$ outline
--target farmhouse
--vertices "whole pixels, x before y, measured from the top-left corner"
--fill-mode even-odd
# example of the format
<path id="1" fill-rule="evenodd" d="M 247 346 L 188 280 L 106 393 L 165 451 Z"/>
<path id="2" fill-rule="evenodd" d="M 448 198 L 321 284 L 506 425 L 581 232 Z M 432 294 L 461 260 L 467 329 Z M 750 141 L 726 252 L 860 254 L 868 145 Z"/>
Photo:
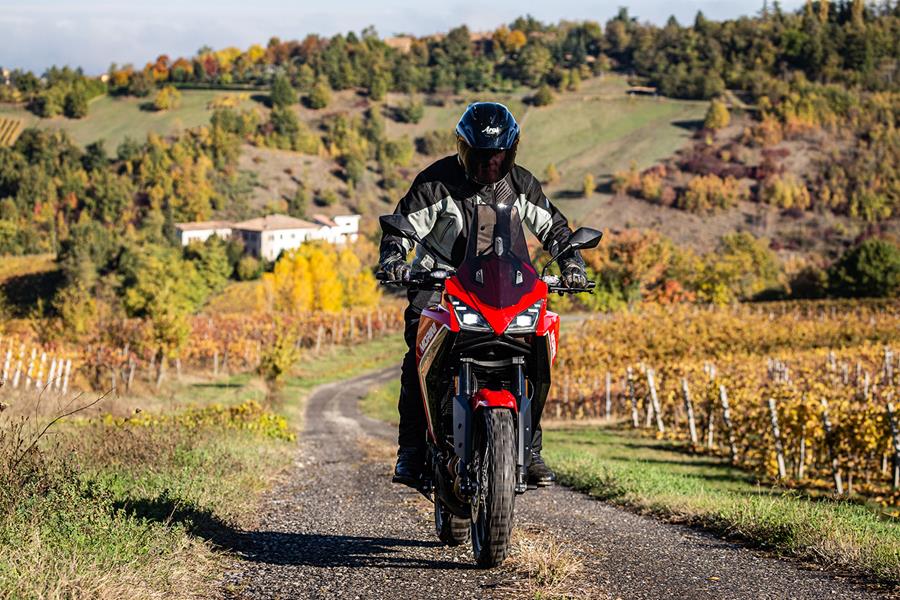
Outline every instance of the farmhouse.
<path id="1" fill-rule="evenodd" d="M 191 222 L 175 224 L 182 245 L 186 245 L 194 241 L 204 241 L 214 235 L 224 239 L 235 237 L 242 239 L 247 253 L 268 260 L 275 260 L 281 252 L 298 248 L 304 241 L 319 240 L 339 244 L 357 240 L 358 235 L 360 215 L 344 215 L 331 218 L 321 215 L 313 215 L 311 222 L 280 214 L 273 214 L 236 223 L 221 221 Z"/>

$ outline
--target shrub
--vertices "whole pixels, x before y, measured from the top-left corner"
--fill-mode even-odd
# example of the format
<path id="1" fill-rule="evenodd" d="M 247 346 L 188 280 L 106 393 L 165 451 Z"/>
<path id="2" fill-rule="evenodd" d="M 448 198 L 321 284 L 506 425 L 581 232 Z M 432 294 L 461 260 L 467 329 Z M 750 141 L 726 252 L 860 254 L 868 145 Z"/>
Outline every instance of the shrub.
<path id="1" fill-rule="evenodd" d="M 169 85 L 162 88 L 157 94 L 153 102 L 153 106 L 156 110 L 161 111 L 175 109 L 180 105 L 181 99 L 181 92 L 173 86 Z"/>
<path id="2" fill-rule="evenodd" d="M 420 122 L 424 115 L 424 104 L 420 101 L 411 98 L 408 102 L 398 107 L 395 112 L 398 121 L 406 123 L 416 124 Z"/>
<path id="3" fill-rule="evenodd" d="M 741 185 L 739 181 L 731 177 L 721 178 L 715 175 L 695 176 L 688 184 L 687 188 L 678 200 L 678 207 L 693 213 L 709 213 L 735 206 L 739 200 L 745 199 L 747 195 L 746 189 Z"/>
<path id="4" fill-rule="evenodd" d="M 65 95 L 63 111 L 66 117 L 71 118 L 78 119 L 86 117 L 88 112 L 88 101 L 86 92 L 80 86 L 76 86 Z"/>
<path id="5" fill-rule="evenodd" d="M 248 255 L 241 258 L 237 264 L 236 271 L 237 278 L 241 281 L 248 281 L 258 279 L 262 273 L 262 265 L 261 261 L 252 256 Z"/>
<path id="6" fill-rule="evenodd" d="M 320 206 L 331 206 L 337 203 L 338 199 L 337 193 L 331 189 L 327 189 L 319 192 L 315 199 L 315 203 Z"/>
<path id="7" fill-rule="evenodd" d="M 722 129 L 728 126 L 730 122 L 730 115 L 725 103 L 718 99 L 716 99 L 711 102 L 705 117 L 704 124 L 704 128 L 715 131 Z"/>
<path id="8" fill-rule="evenodd" d="M 416 141 L 417 150 L 422 154 L 429 156 L 452 153 L 456 148 L 456 135 L 453 130 L 433 130 L 426 133 Z"/>
<path id="9" fill-rule="evenodd" d="M 549 184 L 553 184 L 557 183 L 560 179 L 560 175 L 555 164 L 551 163 L 545 168 L 545 183 Z"/>
<path id="10" fill-rule="evenodd" d="M 640 177 L 640 196 L 644 199 L 653 202 L 659 202 L 662 195 L 662 178 L 656 171 L 648 171 Z"/>
<path id="11" fill-rule="evenodd" d="M 279 75 L 274 79 L 270 93 L 270 100 L 273 108 L 286 108 L 293 104 L 297 101 L 297 96 L 296 92 L 291 85 L 290 81 L 285 75 Z"/>
<path id="12" fill-rule="evenodd" d="M 317 110 L 327 107 L 331 100 L 331 89 L 328 83 L 324 78 L 320 78 L 313 87 L 307 97 L 307 106 L 312 109 Z"/>
<path id="13" fill-rule="evenodd" d="M 553 103 L 555 98 L 551 87 L 546 83 L 541 85 L 531 99 L 532 104 L 535 106 L 547 106 Z"/>
<path id="14" fill-rule="evenodd" d="M 596 188 L 596 184 L 594 176 L 589 173 L 585 175 L 583 182 L 583 194 L 586 198 L 591 196 L 594 192 Z"/>
<path id="15" fill-rule="evenodd" d="M 776 175 L 768 178 L 761 184 L 759 196 L 761 202 L 779 207 L 783 209 L 794 209 L 807 210 L 811 204 L 810 195 L 804 183 L 796 178 L 792 173 L 781 176 Z"/>
<path id="16" fill-rule="evenodd" d="M 844 253 L 832 266 L 828 271 L 829 289 L 835 295 L 846 297 L 896 297 L 900 292 L 900 247 L 891 241 L 871 238 Z"/>

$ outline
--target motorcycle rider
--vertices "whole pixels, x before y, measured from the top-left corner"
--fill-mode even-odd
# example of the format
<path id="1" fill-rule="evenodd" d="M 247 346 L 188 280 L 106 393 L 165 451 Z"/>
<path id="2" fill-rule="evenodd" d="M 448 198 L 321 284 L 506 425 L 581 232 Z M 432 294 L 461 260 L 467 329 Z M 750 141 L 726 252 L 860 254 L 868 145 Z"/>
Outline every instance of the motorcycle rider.
<path id="1" fill-rule="evenodd" d="M 468 106 L 456 127 L 457 153 L 438 160 L 419 173 L 408 192 L 399 202 L 394 212 L 408 217 L 418 235 L 455 263 L 447 265 L 418 246 L 413 264 L 408 264 L 406 258 L 414 243 L 404 238 L 384 234 L 380 246 L 380 265 L 387 277 L 394 281 L 407 281 L 413 271 L 458 267 L 464 258 L 468 231 L 478 204 L 513 203 L 521 219 L 551 255 L 564 246 L 572 232 L 566 219 L 544 194 L 538 180 L 528 171 L 515 163 L 520 131 L 517 121 L 503 104 L 492 102 L 478 102 Z M 409 349 L 403 360 L 399 404 L 399 447 L 393 482 L 417 487 L 425 467 L 427 425 L 415 362 L 415 346 L 420 315 L 423 309 L 440 301 L 440 292 L 409 290 L 408 295 L 409 304 L 405 311 L 405 340 Z M 532 461 L 528 469 L 529 484 L 542 486 L 551 485 L 556 477 L 541 458 L 542 434 L 538 423 L 534 429 Z M 576 250 L 562 256 L 559 262 L 564 284 L 571 287 L 583 287 L 587 281 L 583 261 Z"/>

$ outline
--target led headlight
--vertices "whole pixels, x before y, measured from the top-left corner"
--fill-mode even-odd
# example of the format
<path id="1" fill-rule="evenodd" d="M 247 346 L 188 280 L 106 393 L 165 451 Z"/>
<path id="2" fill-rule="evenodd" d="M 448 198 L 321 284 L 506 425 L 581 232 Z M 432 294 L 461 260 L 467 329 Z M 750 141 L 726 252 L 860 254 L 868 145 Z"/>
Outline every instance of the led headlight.
<path id="1" fill-rule="evenodd" d="M 461 329 L 475 331 L 489 331 L 490 327 L 481 315 L 475 310 L 468 306 L 457 298 L 448 295 L 448 299 L 454 310 Z"/>
<path id="2" fill-rule="evenodd" d="M 517 315 L 510 324 L 507 329 L 507 333 L 529 333 L 535 331 L 543 300 L 537 302 Z"/>

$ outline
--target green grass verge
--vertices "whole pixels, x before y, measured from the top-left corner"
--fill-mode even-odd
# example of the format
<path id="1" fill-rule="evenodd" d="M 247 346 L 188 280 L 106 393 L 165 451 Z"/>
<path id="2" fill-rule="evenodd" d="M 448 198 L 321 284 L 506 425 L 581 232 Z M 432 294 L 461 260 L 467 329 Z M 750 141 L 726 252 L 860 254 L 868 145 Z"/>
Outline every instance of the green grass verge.
<path id="1" fill-rule="evenodd" d="M 400 388 L 400 382 L 398 380 L 372 390 L 361 400 L 360 407 L 363 413 L 372 418 L 390 423 L 395 425 L 399 423 L 398 400 Z"/>
<path id="2" fill-rule="evenodd" d="M 255 378 L 244 374 L 176 388 L 168 399 L 175 406 L 207 407 L 140 413 L 128 421 L 113 418 L 68 421 L 43 440 L 39 452 L 29 453 L 13 468 L 20 440 L 30 437 L 9 422 L 0 427 L 0 572 L 0 597 L 20 598 L 71 597 L 110 598 L 209 597 L 222 563 L 217 547 L 227 548 L 232 526 L 248 519 L 259 493 L 267 487 L 273 475 L 290 463 L 294 446 L 285 439 L 284 419 L 296 430 L 301 422 L 303 399 L 314 386 L 399 362 L 405 348 L 399 335 L 348 348 L 340 348 L 304 361 L 283 388 L 283 404 L 272 412 L 257 405 L 265 396 Z"/>
<path id="3" fill-rule="evenodd" d="M 673 449 L 671 443 L 649 439 L 603 427 L 572 427 L 546 431 L 543 454 L 565 484 L 600 498 L 666 518 L 702 526 L 730 537 L 736 537 L 780 553 L 869 575 L 890 583 L 900 582 L 900 527 L 896 522 L 881 519 L 877 513 L 861 505 L 824 499 L 814 500 L 796 493 L 756 485 L 744 473 L 715 458 L 690 455 Z"/>

